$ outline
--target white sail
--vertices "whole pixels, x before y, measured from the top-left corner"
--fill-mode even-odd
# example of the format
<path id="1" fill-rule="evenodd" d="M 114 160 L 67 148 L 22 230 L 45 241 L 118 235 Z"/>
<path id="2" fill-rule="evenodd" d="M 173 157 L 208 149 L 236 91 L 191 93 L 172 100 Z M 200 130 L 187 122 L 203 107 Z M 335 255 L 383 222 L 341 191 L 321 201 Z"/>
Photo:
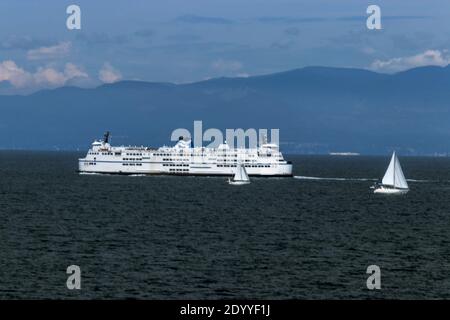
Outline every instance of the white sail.
<path id="1" fill-rule="evenodd" d="M 249 181 L 250 180 L 248 175 L 244 166 L 241 165 L 241 174 L 243 179 L 241 180 L 245 181 Z"/>
<path id="2" fill-rule="evenodd" d="M 242 164 L 238 164 L 236 170 L 235 175 L 233 179 L 235 181 L 249 181 L 249 177 L 246 171 L 244 166 Z"/>
<path id="3" fill-rule="evenodd" d="M 400 163 L 395 153 L 394 151 L 390 163 L 382 180 L 382 184 L 385 185 L 392 186 L 397 188 L 401 188 L 408 189 L 408 185 L 402 171 Z"/>
<path id="4" fill-rule="evenodd" d="M 394 186 L 394 182 L 395 176 L 394 172 L 395 168 L 395 159 L 396 157 L 395 152 L 394 152 L 391 158 L 391 160 L 384 176 L 382 180 L 382 184 L 385 185 L 387 185 Z"/>
<path id="5" fill-rule="evenodd" d="M 407 189 L 409 188 L 405 177 L 402 170 L 400 163 L 397 157 L 394 159 L 396 160 L 395 165 L 395 174 L 394 185 L 396 188 L 400 188 Z"/>

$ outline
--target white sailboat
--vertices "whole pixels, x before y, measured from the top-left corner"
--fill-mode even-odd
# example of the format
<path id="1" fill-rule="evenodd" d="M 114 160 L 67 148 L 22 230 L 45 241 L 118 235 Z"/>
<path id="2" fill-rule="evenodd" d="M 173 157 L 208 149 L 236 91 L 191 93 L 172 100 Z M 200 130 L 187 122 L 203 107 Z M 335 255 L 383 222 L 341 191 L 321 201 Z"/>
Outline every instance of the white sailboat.
<path id="1" fill-rule="evenodd" d="M 242 164 L 238 164 L 236 168 L 235 174 L 233 178 L 228 180 L 228 183 L 232 185 L 242 185 L 249 184 L 250 182 L 250 180 L 245 168 Z"/>
<path id="2" fill-rule="evenodd" d="M 385 174 L 382 180 L 381 184 L 379 183 L 374 186 L 374 193 L 393 194 L 404 194 L 408 192 L 409 188 L 401 167 L 400 163 L 394 151 L 389 165 Z"/>

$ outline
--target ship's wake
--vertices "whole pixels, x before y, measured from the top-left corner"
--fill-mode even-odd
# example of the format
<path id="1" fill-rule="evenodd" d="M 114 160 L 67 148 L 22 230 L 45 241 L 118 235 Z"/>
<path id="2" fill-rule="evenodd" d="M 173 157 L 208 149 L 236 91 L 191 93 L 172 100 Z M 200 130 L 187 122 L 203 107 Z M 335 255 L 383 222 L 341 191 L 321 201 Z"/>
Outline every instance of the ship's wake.
<path id="1" fill-rule="evenodd" d="M 313 180 L 332 181 L 376 181 L 379 179 L 369 178 L 350 178 L 330 177 L 323 177 L 303 176 L 294 176 L 295 179 L 308 180 Z"/>
<path id="2" fill-rule="evenodd" d="M 374 178 L 352 178 L 332 177 L 324 177 L 304 176 L 294 176 L 295 179 L 306 180 L 327 181 L 377 181 L 380 179 Z M 437 182 L 437 180 L 430 180 L 410 179 L 405 179 L 409 182 L 420 183 L 424 183 Z"/>
<path id="3" fill-rule="evenodd" d="M 105 175 L 107 174 L 92 172 L 78 172 L 79 175 Z"/>
<path id="4" fill-rule="evenodd" d="M 148 175 L 144 174 L 118 174 L 110 173 L 92 172 L 78 172 L 79 175 L 86 175 L 103 176 L 118 176 L 135 177 L 144 177 Z"/>

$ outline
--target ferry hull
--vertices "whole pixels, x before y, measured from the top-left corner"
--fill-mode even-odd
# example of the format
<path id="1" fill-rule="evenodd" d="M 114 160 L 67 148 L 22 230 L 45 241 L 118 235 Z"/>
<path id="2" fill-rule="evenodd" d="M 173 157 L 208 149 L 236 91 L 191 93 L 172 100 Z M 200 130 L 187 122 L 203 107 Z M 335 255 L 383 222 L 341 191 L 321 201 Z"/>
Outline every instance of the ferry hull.
<path id="1" fill-rule="evenodd" d="M 188 176 L 233 176 L 235 168 L 234 167 L 224 168 L 217 167 L 217 165 L 212 165 L 201 167 L 190 165 L 188 167 L 184 167 L 186 171 L 170 171 L 170 167 L 165 167 L 160 164 L 142 163 L 142 166 L 136 167 L 123 167 L 122 163 L 96 162 L 93 166 L 93 162 L 85 159 L 79 159 L 79 166 L 78 173 L 85 173 L 113 174 L 122 175 L 165 175 Z M 246 167 L 246 170 L 249 176 L 276 177 L 293 177 L 292 164 L 288 163 L 289 164 L 281 164 L 271 167 L 254 168 L 250 167 Z"/>
<path id="2" fill-rule="evenodd" d="M 109 142 L 109 132 L 106 132 L 102 141 L 95 140 L 88 151 L 85 158 L 79 159 L 78 170 L 82 173 L 96 173 L 130 175 L 155 175 L 234 176 L 237 167 L 242 165 L 249 176 L 292 176 L 292 164 L 284 159 L 276 144 L 264 143 L 257 148 L 231 148 L 226 144 L 220 144 L 217 148 L 197 147 L 191 147 L 191 142 L 181 138 L 173 148 L 164 146 L 157 149 L 143 146 L 139 147 L 111 146 Z"/>

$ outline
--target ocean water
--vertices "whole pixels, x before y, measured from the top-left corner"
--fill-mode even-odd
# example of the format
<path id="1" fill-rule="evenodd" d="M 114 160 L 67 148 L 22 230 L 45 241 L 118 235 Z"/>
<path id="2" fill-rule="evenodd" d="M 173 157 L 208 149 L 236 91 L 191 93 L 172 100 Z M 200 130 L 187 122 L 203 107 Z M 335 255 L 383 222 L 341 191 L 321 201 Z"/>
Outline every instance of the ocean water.
<path id="1" fill-rule="evenodd" d="M 222 177 L 124 176 L 80 175 L 76 173 L 77 159 L 81 154 L 65 152 L 2 152 L 0 156 L 0 299 L 32 298 L 173 299 L 307 299 L 450 298 L 450 158 L 400 158 L 406 177 L 410 179 L 410 192 L 404 196 L 373 195 L 369 188 L 373 181 L 383 175 L 391 157 L 287 156 L 294 164 L 295 178 L 254 178 L 248 186 L 229 186 Z M 370 291 L 366 287 L 367 267 L 374 264 L 381 268 L 381 290 Z M 68 290 L 66 269 L 70 264 L 81 267 L 81 290 Z"/>

